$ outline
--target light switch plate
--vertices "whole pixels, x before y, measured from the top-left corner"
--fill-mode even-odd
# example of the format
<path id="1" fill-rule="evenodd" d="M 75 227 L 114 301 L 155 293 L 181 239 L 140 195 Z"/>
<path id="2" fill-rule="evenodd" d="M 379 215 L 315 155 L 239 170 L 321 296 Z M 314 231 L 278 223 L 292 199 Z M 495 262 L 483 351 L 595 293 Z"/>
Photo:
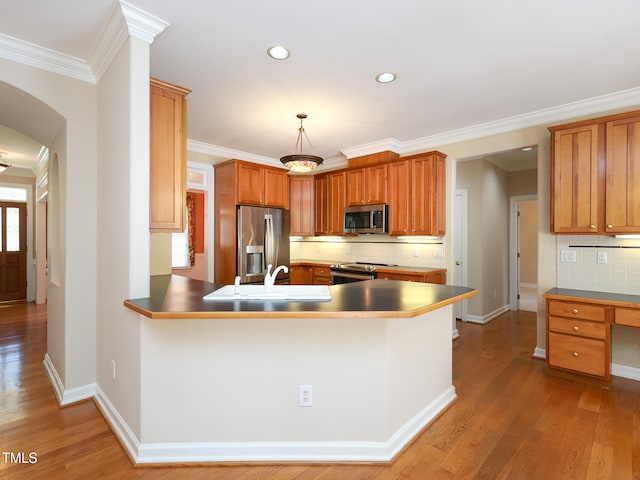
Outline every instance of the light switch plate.
<path id="1" fill-rule="evenodd" d="M 572 250 L 561 250 L 560 257 L 560 261 L 563 263 L 576 263 L 577 260 L 576 251 Z"/>
<path id="2" fill-rule="evenodd" d="M 600 264 L 607 264 L 608 262 L 608 255 L 606 251 L 598 251 L 597 254 L 597 263 Z"/>

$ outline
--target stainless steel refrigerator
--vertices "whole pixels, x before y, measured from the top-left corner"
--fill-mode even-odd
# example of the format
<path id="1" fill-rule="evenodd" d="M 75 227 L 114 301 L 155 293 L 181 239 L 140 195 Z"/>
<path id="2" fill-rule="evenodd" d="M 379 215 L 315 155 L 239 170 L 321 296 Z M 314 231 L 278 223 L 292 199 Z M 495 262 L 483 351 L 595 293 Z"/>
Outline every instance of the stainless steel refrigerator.
<path id="1" fill-rule="evenodd" d="M 246 206 L 237 206 L 237 273 L 241 278 L 241 283 L 263 283 L 267 265 L 273 264 L 272 270 L 281 265 L 289 267 L 290 257 L 289 241 L 290 225 L 289 211 L 283 209 Z M 289 283 L 289 274 L 281 270 L 276 279 L 276 283 Z"/>

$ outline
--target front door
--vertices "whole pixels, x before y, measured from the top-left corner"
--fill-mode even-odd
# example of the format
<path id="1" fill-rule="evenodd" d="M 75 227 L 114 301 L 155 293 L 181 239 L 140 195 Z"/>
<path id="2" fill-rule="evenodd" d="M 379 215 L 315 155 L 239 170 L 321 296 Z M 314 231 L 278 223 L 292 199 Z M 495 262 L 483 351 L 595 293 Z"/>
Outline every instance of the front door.
<path id="1" fill-rule="evenodd" d="M 26 203 L 0 202 L 0 302 L 26 299 Z"/>

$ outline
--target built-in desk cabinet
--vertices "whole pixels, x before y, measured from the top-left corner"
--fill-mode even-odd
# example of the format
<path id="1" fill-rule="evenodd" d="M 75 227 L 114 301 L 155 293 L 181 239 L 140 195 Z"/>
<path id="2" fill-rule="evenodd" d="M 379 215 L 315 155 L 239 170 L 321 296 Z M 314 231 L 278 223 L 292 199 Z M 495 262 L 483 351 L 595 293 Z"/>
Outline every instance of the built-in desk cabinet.
<path id="1" fill-rule="evenodd" d="M 549 128 L 552 135 L 551 145 L 551 233 L 572 234 L 618 234 L 640 233 L 640 156 L 636 153 L 640 148 L 640 111 L 598 118 Z"/>
<path id="2" fill-rule="evenodd" d="M 547 366 L 554 367 L 590 375 L 610 380 L 610 325 L 609 320 L 611 308 L 603 305 L 588 303 L 583 303 L 573 300 L 554 300 L 547 299 Z"/>
<path id="3" fill-rule="evenodd" d="M 152 232 L 183 232 L 186 224 L 185 212 L 186 198 L 186 96 L 190 93 L 188 89 L 153 78 L 151 78 L 150 85 L 150 184 L 149 227 Z"/>

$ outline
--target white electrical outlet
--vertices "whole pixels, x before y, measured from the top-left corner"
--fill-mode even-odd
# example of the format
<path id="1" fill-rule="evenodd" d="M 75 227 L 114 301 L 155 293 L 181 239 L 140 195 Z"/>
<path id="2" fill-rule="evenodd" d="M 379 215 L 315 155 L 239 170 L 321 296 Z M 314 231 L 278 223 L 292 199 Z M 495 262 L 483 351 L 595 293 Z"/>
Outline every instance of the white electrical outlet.
<path id="1" fill-rule="evenodd" d="M 442 246 L 438 247 L 437 246 L 434 250 L 434 258 L 444 258 L 444 250 Z"/>
<path id="2" fill-rule="evenodd" d="M 412 256 L 414 257 L 418 257 L 419 255 L 419 249 L 418 247 L 414 247 L 412 252 Z"/>
<path id="3" fill-rule="evenodd" d="M 115 360 L 111 360 L 111 376 L 112 380 L 115 380 L 116 378 L 116 364 Z"/>
<path id="4" fill-rule="evenodd" d="M 560 257 L 560 261 L 564 263 L 576 263 L 577 260 L 576 251 L 572 250 L 561 250 Z"/>
<path id="5" fill-rule="evenodd" d="M 600 264 L 607 264 L 608 262 L 608 255 L 606 251 L 598 251 L 597 254 L 597 263 Z"/>
<path id="6" fill-rule="evenodd" d="M 348 254 L 352 254 L 352 249 L 351 245 L 347 245 L 346 248 L 346 253 Z"/>
<path id="7" fill-rule="evenodd" d="M 304 407 L 311 407 L 313 403 L 312 389 L 312 385 L 299 385 L 299 406 Z"/>

